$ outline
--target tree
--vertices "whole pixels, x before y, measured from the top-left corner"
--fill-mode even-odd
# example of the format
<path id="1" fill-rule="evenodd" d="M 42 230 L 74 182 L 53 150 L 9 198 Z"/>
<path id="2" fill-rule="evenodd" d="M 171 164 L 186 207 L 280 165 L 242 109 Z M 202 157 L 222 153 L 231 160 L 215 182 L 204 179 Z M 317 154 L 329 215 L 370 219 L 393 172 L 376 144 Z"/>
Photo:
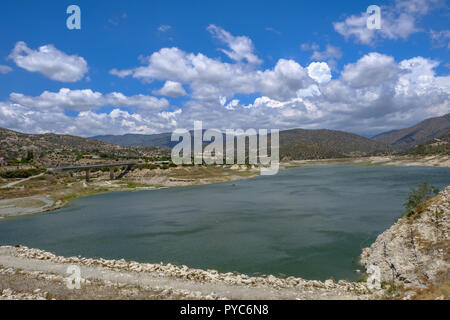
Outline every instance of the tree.
<path id="1" fill-rule="evenodd" d="M 409 216 L 415 213 L 415 208 L 426 201 L 432 198 L 438 194 L 440 190 L 431 185 L 425 182 L 412 189 L 407 198 L 407 202 L 404 203 L 404 206 L 407 212 L 408 217 Z"/>

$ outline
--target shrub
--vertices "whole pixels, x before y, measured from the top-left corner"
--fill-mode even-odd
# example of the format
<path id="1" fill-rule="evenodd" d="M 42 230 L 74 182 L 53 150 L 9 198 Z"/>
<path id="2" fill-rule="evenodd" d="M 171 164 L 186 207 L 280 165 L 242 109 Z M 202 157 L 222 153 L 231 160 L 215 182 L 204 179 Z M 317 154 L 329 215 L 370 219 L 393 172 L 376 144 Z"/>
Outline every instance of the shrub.
<path id="1" fill-rule="evenodd" d="M 439 193 L 439 189 L 438 189 L 431 185 L 426 182 L 424 182 L 417 187 L 412 189 L 407 198 L 407 202 L 404 203 L 404 208 L 405 206 L 407 216 L 410 216 L 416 213 L 415 211 L 416 207 L 435 196 Z"/>
<path id="2" fill-rule="evenodd" d="M 6 171 L 0 172 L 0 176 L 3 178 L 8 178 L 6 179 L 13 178 L 28 178 L 28 177 L 42 173 L 44 171 L 41 169 L 21 169 L 17 170 L 11 171 Z"/>

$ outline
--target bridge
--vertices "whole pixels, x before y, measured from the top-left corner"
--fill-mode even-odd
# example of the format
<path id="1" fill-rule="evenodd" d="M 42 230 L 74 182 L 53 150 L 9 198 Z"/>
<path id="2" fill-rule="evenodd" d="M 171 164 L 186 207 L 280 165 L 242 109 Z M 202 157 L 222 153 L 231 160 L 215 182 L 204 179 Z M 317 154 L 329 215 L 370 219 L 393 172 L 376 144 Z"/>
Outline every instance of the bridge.
<path id="1" fill-rule="evenodd" d="M 132 167 L 138 164 L 137 162 L 115 162 L 117 163 L 99 164 L 93 164 L 77 166 L 67 166 L 51 168 L 47 168 L 48 171 L 59 171 L 63 172 L 68 171 L 86 171 L 86 182 L 89 182 L 90 178 L 90 173 L 91 169 L 102 168 L 110 168 L 110 179 L 113 180 L 115 179 L 114 174 L 114 167 L 127 167 L 117 178 L 118 180 L 131 170 Z"/>

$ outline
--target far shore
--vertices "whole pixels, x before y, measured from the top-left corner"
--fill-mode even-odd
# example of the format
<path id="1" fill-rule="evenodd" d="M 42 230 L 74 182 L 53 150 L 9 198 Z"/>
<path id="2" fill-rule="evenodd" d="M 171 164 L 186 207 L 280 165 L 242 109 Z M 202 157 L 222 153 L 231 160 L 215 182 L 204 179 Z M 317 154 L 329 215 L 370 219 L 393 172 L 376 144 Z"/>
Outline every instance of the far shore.
<path id="1" fill-rule="evenodd" d="M 259 176 L 259 168 L 234 165 L 232 166 L 190 167 L 180 167 L 163 170 L 135 170 L 120 180 L 108 181 L 108 173 L 100 172 L 92 176 L 92 182 L 85 183 L 83 173 L 75 174 L 72 178 L 65 175 L 40 175 L 27 179 L 7 181 L 0 185 L 1 190 L 0 199 L 0 219 L 24 215 L 35 214 L 55 210 L 63 207 L 71 201 L 82 197 L 105 193 L 124 192 L 210 184 L 253 178 Z M 340 158 L 336 159 L 300 160 L 282 161 L 279 169 L 284 170 L 297 167 L 339 165 L 384 166 L 413 166 L 450 167 L 450 156 L 434 156 L 422 157 L 400 156 L 375 156 L 371 157 Z"/>

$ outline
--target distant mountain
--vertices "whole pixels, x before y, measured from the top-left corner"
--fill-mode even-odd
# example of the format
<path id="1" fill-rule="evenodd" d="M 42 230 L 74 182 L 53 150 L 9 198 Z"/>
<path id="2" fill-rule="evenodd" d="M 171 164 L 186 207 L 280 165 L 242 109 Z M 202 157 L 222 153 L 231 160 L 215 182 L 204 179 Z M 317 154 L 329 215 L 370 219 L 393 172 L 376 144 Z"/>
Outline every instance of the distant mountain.
<path id="1" fill-rule="evenodd" d="M 443 116 L 434 118 L 427 119 L 409 128 L 391 131 L 384 133 L 382 133 L 372 138 L 374 140 L 391 146 L 395 150 L 400 151 L 405 150 L 447 134 L 450 133 L 450 114 L 448 114 Z"/>
<path id="2" fill-rule="evenodd" d="M 326 130 L 312 130 L 294 129 L 280 132 L 280 154 L 282 158 L 297 159 L 316 159 L 338 157 L 366 155 L 389 151 L 389 149 L 386 145 L 357 135 L 340 131 Z M 171 142 L 171 133 L 164 133 L 152 135 L 128 134 L 121 136 L 116 136 L 112 135 L 91 137 L 105 142 L 112 143 L 124 146 L 136 146 L 140 145 L 149 146 L 158 146 L 171 148 L 179 142 Z"/>
<path id="3" fill-rule="evenodd" d="M 341 131 L 327 130 L 326 129 L 316 130 L 294 129 L 280 132 L 280 153 L 282 157 L 293 159 L 313 159 L 334 158 L 352 156 L 364 156 L 389 152 L 389 148 L 384 144 L 360 136 L 355 134 Z"/>
<path id="4" fill-rule="evenodd" d="M 155 146 L 171 148 L 177 144 L 177 142 L 171 142 L 171 133 L 163 133 L 159 134 L 146 135 L 138 134 L 112 135 L 101 135 L 90 138 L 93 139 L 105 142 L 122 146 Z"/>

